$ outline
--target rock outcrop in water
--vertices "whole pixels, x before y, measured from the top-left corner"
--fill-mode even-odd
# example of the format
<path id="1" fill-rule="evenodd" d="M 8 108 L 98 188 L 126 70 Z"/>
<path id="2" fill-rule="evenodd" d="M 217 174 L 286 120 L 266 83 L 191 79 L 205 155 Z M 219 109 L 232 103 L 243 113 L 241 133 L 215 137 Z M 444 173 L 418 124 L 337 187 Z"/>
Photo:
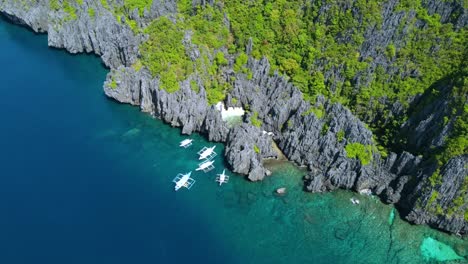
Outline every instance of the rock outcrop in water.
<path id="1" fill-rule="evenodd" d="M 66 13 L 49 9 L 49 2 L 44 0 L 30 1 L 0 0 L 0 12 L 11 21 L 28 27 L 37 32 L 48 32 L 49 46 L 65 49 L 71 53 L 92 52 L 100 56 L 105 64 L 111 69 L 104 86 L 105 94 L 120 102 L 139 106 L 142 111 L 149 113 L 176 127 L 181 127 L 183 134 L 198 132 L 206 134 L 209 140 L 226 143 L 226 159 L 235 172 L 247 175 L 251 181 L 261 180 L 267 173 L 261 160 L 278 156 L 272 145 L 274 140 L 287 158 L 300 165 L 307 166 L 310 172 L 304 179 L 304 189 L 313 192 L 329 191 L 339 188 L 356 190 L 370 189 L 388 203 L 395 203 L 411 222 L 430 225 L 453 233 L 468 234 L 468 222 L 463 214 L 467 209 L 468 193 L 466 189 L 468 156 L 464 155 L 451 159 L 437 174 L 437 181 L 434 185 L 430 178 L 434 175 L 436 168 L 433 164 L 407 152 L 390 153 L 384 158 L 375 147 L 372 133 L 365 124 L 339 103 L 332 102 L 319 96 L 313 105 L 303 99 L 301 92 L 283 77 L 276 73 L 270 76 L 270 65 L 267 59 L 257 60 L 250 58 L 247 65 L 253 76 L 232 71 L 233 58 L 223 70 L 224 77 L 232 79 L 233 88 L 225 100 L 228 106 L 248 106 L 250 113 L 244 117 L 244 124 L 230 128 L 222 119 L 218 110 L 208 105 L 205 89 L 199 77 L 194 75 L 182 82 L 178 91 L 169 93 L 160 88 L 159 81 L 145 69 L 137 69 L 133 66 L 138 57 L 138 46 L 146 37 L 142 34 L 135 34 L 128 25 L 117 20 L 114 14 L 98 1 L 85 1 L 77 9 L 76 19 L 68 19 Z M 374 57 L 372 72 L 379 65 L 387 72 L 395 72 L 381 48 L 392 42 L 395 46 L 404 45 L 402 36 L 405 32 L 403 17 L 414 13 L 393 12 L 398 1 L 388 1 L 382 11 L 383 20 L 381 28 L 368 28 L 365 34 L 366 39 L 361 47 L 360 57 Z M 413 115 L 402 128 L 412 146 L 424 149 L 441 143 L 450 128 L 450 122 L 440 131 L 439 124 L 448 108 L 450 96 L 442 96 L 439 100 Z M 423 1 L 429 12 L 440 14 L 442 21 L 450 21 L 458 27 L 467 26 L 467 12 L 456 13 L 460 8 L 456 2 Z M 136 9 L 130 16 L 140 25 L 145 25 L 158 16 L 175 14 L 177 10 L 175 1 L 163 1 L 155 0 L 149 9 L 140 14 Z M 369 163 L 349 156 L 345 147 L 353 142 L 369 148 Z M 342 68 L 333 68 L 325 71 L 324 79 L 343 83 Z M 366 85 L 370 72 L 354 78 L 357 86 Z M 391 114 L 398 115 L 402 108 L 395 104 Z M 260 127 L 252 122 L 253 113 L 261 122 Z M 199 56 L 197 49 L 191 46 L 191 57 Z M 98 15 L 93 17 L 88 11 L 91 7 Z M 452 214 L 441 214 L 437 210 L 450 211 Z M 196 83 L 197 91 L 192 88 L 192 83 Z M 273 136 L 268 136 L 264 131 L 272 132 Z M 418 104 L 419 99 L 415 97 L 414 104 Z M 368 120 L 373 120 L 376 116 L 369 116 Z M 23 7 L 24 2 L 28 3 L 28 8 Z M 442 89 L 442 95 L 449 93 Z"/>

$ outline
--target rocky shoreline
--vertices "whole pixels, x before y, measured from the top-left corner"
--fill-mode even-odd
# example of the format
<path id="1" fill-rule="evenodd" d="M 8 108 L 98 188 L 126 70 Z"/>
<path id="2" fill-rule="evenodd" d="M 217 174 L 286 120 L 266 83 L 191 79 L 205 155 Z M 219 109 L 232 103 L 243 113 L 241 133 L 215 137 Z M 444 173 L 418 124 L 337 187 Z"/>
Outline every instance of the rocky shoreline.
<path id="1" fill-rule="evenodd" d="M 308 168 L 309 172 L 304 181 L 305 190 L 313 192 L 330 191 L 339 188 L 357 191 L 369 189 L 385 202 L 394 204 L 408 221 L 418 224 L 425 224 L 452 233 L 468 236 L 468 224 L 463 214 L 442 215 L 430 208 L 432 189 L 438 190 L 438 207 L 445 209 L 451 206 L 455 198 L 462 197 L 468 202 L 468 193 L 462 189 L 468 173 L 468 155 L 455 157 L 442 167 L 439 172 L 441 183 L 434 187 L 429 186 L 429 179 L 436 169 L 435 165 L 407 152 L 389 153 L 385 158 L 373 147 L 369 164 L 364 164 L 358 159 L 347 157 L 345 147 L 349 142 L 372 146 L 374 142 L 372 133 L 365 124 L 339 103 L 332 102 L 320 96 L 313 105 L 304 100 L 300 91 L 278 73 L 270 74 L 270 65 L 267 59 L 256 60 L 250 57 L 247 66 L 253 76 L 233 71 L 234 58 L 228 58 L 229 62 L 222 70 L 224 77 L 232 83 L 233 88 L 224 101 L 227 106 L 250 108 L 241 125 L 230 127 L 222 119 L 219 111 L 207 103 L 205 90 L 199 77 L 195 75 L 180 83 L 180 89 L 172 94 L 159 88 L 159 80 L 155 78 L 144 68 L 136 70 L 133 66 L 138 57 L 138 46 L 145 38 L 144 34 L 135 35 L 127 25 L 116 20 L 115 16 L 97 1 L 86 1 L 79 6 L 76 20 L 66 20 L 62 11 L 49 10 L 47 0 L 28 1 L 28 9 L 22 3 L 12 0 L 2 0 L 0 4 L 0 13 L 14 23 L 26 26 L 37 32 L 48 34 L 49 46 L 64 49 L 71 53 L 94 53 L 102 58 L 103 63 L 111 69 L 104 86 L 105 94 L 119 102 L 139 106 L 141 110 L 181 129 L 183 134 L 198 132 L 206 135 L 210 141 L 222 142 L 226 144 L 225 156 L 233 171 L 247 176 L 252 181 L 262 180 L 268 172 L 263 165 L 263 159 L 278 158 L 278 154 L 273 145 L 273 140 L 289 160 Z M 153 1 L 152 8 L 141 18 L 135 13 L 135 18 L 141 26 L 157 16 L 175 14 L 177 9 L 175 3 L 168 1 Z M 408 122 L 406 129 L 416 127 L 424 133 L 433 120 L 438 119 L 428 112 L 428 116 L 418 116 Z M 185 44 L 192 52 L 194 58 L 200 55 L 187 34 Z M 432 5 L 435 12 L 450 13 L 446 7 Z M 102 15 L 91 18 L 87 11 L 91 7 Z M 323 117 L 310 111 L 311 107 L 323 110 Z M 261 122 L 260 126 L 251 122 L 254 114 Z M 423 134 L 428 138 L 442 137 L 442 132 L 436 135 Z M 194 91 L 191 86 L 194 81 L 198 87 L 198 92 Z M 466 17 L 458 22 L 463 26 Z"/>

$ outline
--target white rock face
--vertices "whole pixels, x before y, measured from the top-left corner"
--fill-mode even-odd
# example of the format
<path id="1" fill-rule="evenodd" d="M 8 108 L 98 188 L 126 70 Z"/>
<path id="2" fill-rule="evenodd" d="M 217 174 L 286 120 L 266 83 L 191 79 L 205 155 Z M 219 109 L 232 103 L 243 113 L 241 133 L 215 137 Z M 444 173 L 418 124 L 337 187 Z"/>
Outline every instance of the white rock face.
<path id="1" fill-rule="evenodd" d="M 226 109 L 223 102 L 218 102 L 216 105 L 216 109 L 221 112 L 222 119 L 225 121 L 229 118 L 234 117 L 241 117 L 245 114 L 245 110 L 241 107 L 230 107 Z"/>

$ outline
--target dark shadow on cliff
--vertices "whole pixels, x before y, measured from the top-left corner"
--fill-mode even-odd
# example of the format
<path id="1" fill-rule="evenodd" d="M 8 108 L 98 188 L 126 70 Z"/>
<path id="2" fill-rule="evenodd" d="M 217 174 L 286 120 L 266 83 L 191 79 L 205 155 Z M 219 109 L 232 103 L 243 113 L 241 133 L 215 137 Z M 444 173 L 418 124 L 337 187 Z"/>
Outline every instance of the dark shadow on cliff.
<path id="1" fill-rule="evenodd" d="M 14 16 L 12 16 L 0 10 L 0 23 L 4 22 L 5 23 L 13 24 L 29 31 L 37 35 L 46 35 L 46 32 L 37 32 L 33 30 L 32 29 L 32 28 L 28 26 L 16 17 Z"/>
<path id="2" fill-rule="evenodd" d="M 45 47 L 47 47 L 50 49 L 56 50 L 67 56 L 80 56 L 84 55 L 88 56 L 92 56 L 99 59 L 101 66 L 106 69 L 110 69 L 103 62 L 99 55 L 92 52 L 86 53 L 76 53 L 74 54 L 69 52 L 62 48 L 57 48 L 48 46 L 47 32 L 36 32 L 29 27 L 23 23 L 5 13 L 0 11 L 0 23 L 6 23 L 11 24 L 20 28 L 25 29 L 33 33 L 39 37 L 42 41 L 46 43 Z M 14 40 L 17 45 L 22 46 L 29 49 L 34 48 L 34 44 L 30 42 L 28 35 L 19 34 L 15 34 L 16 28 L 12 27 L 7 27 L 5 31 L 12 40 Z M 65 70 L 68 65 L 64 65 Z M 47 58 L 44 59 L 47 61 Z"/>
<path id="3" fill-rule="evenodd" d="M 450 105 L 451 97 L 451 93 L 457 74 L 452 74 L 444 77 L 435 82 L 421 94 L 416 95 L 410 104 L 408 110 L 400 115 L 394 118 L 399 121 L 393 124 L 389 124 L 373 131 L 377 138 L 389 138 L 388 142 L 385 146 L 388 150 L 397 153 L 401 153 L 406 151 L 415 155 L 423 155 L 426 160 L 434 154 L 435 149 L 431 147 L 431 140 L 439 134 L 443 128 L 443 118 L 444 116 L 443 109 L 437 108 L 438 105 L 442 105 L 447 101 Z M 432 131 L 424 131 L 422 135 L 416 134 L 416 128 L 421 120 L 435 113 L 441 119 L 440 122 L 433 122 Z M 425 140 L 420 139 L 423 143 L 416 143 L 416 140 L 423 136 Z M 430 111 L 430 108 L 435 108 L 434 111 Z"/>
<path id="4" fill-rule="evenodd" d="M 93 52 L 72 53 L 71 53 L 67 51 L 67 50 L 63 48 L 59 48 L 51 46 L 49 46 L 49 48 L 63 53 L 67 55 L 68 56 L 92 56 L 100 60 L 100 64 L 104 69 L 111 70 L 109 69 L 111 68 L 106 65 L 104 63 L 101 58 L 101 56 L 96 54 Z"/>
<path id="5" fill-rule="evenodd" d="M 416 96 L 416 97 L 410 105 L 407 114 L 409 120 L 420 118 L 423 118 L 424 113 L 427 108 L 440 102 L 446 100 L 451 100 L 450 95 L 453 85 L 454 75 L 448 75 L 432 84 L 424 93 Z M 407 127 L 402 127 L 399 132 L 399 137 L 405 140 L 402 142 L 394 142 L 395 151 L 396 150 L 400 152 L 405 150 L 414 153 L 420 154 L 428 150 L 430 146 L 418 146 L 411 141 L 411 136 L 414 136 L 414 125 Z M 440 131 L 442 128 L 440 126 Z"/>

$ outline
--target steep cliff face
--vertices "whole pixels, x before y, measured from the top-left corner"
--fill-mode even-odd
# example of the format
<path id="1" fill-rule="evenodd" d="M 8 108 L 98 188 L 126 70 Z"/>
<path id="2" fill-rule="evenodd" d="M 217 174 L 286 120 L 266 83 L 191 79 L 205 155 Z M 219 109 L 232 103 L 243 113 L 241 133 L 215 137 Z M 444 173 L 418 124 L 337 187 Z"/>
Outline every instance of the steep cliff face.
<path id="1" fill-rule="evenodd" d="M 49 13 L 50 24 L 48 28 L 48 37 L 50 46 L 58 48 L 63 48 L 72 53 L 90 53 L 92 52 L 101 57 L 106 66 L 116 68 L 120 65 L 124 65 L 128 66 L 134 63 L 137 56 L 140 40 L 134 36 L 130 28 L 118 22 L 112 13 L 99 5 L 97 0 L 96 3 L 91 4 L 76 15 L 78 16 L 77 21 L 62 22 L 62 26 L 58 25 L 65 19 L 63 14 L 56 12 Z M 99 15 L 95 15 L 93 18 L 86 12 L 87 8 L 94 8 Z"/>
<path id="2" fill-rule="evenodd" d="M 29 27 L 38 32 L 48 32 L 50 46 L 65 49 L 72 53 L 91 52 L 101 56 L 105 65 L 111 69 L 104 86 L 104 94 L 120 102 L 139 106 L 141 110 L 180 128 L 185 135 L 200 131 L 211 140 L 226 143 L 226 159 L 234 171 L 246 175 L 253 181 L 260 180 L 269 173 L 263 166 L 263 159 L 279 157 L 272 145 L 274 140 L 289 160 L 309 168 L 309 173 L 304 179 L 304 189 L 313 192 L 329 191 L 338 188 L 358 190 L 370 189 L 387 203 L 395 203 L 410 222 L 426 224 L 455 233 L 468 234 L 467 213 L 467 155 L 462 155 L 451 159 L 438 171 L 434 163 L 405 151 L 415 149 L 428 150 L 431 145 L 441 146 L 453 127 L 454 118 L 442 125 L 444 118 L 451 110 L 449 87 L 441 88 L 443 96 L 422 106 L 424 95 L 410 99 L 410 109 L 418 109 L 406 122 L 401 131 L 407 138 L 408 146 L 398 153 L 384 153 L 377 148 L 374 136 L 370 129 L 345 106 L 322 96 L 312 101 L 304 99 L 303 93 L 286 78 L 276 72 L 271 75 L 271 66 L 266 57 L 256 61 L 251 55 L 242 71 L 236 70 L 236 59 L 225 50 L 227 61 L 216 74 L 232 87 L 223 102 L 228 106 L 241 106 L 248 111 L 241 125 L 230 127 L 222 120 L 220 112 L 208 103 L 207 88 L 202 76 L 193 73 L 180 83 L 180 89 L 171 93 L 161 88 L 161 81 L 139 62 L 139 46 L 149 37 L 131 23 L 144 27 L 157 17 L 167 16 L 174 20 L 178 9 L 175 1 L 153 1 L 149 8 L 142 10 L 129 10 L 125 17 L 115 12 L 123 7 L 123 1 L 112 2 L 112 6 L 103 6 L 101 1 L 83 1 L 83 5 L 74 5 L 74 14 L 51 8 L 48 1 L 28 1 L 0 0 L 0 12 L 12 21 Z M 371 66 L 353 76 L 353 85 L 363 87 L 370 83 L 377 68 L 382 67 L 386 73 L 402 76 L 419 74 L 413 71 L 403 71 L 394 64 L 384 48 L 391 44 L 398 49 L 404 45 L 415 12 L 400 10 L 399 1 L 386 1 L 382 11 L 382 21 L 378 27 L 369 26 L 364 32 L 365 39 L 359 49 L 360 59 L 372 58 Z M 429 13 L 439 13 L 442 21 L 448 21 L 460 28 L 467 25 L 466 9 L 461 8 L 460 1 L 429 1 L 422 1 Z M 344 83 L 346 67 L 340 66 L 326 68 L 317 61 L 317 69 L 323 69 L 325 80 L 335 89 L 337 83 Z M 191 32 L 187 30 L 183 43 L 190 59 L 194 61 L 203 56 L 203 48 L 192 43 Z M 397 116 L 406 110 L 400 103 L 388 100 L 389 115 Z M 193 1 L 193 5 L 213 5 L 215 1 Z M 372 112 L 365 120 L 373 120 L 382 113 Z M 339 42 L 348 42 L 350 37 L 345 34 L 338 37 Z M 330 5 L 323 4 L 321 14 L 325 15 Z M 343 6 L 344 10 L 353 10 L 354 3 Z M 206 60 L 215 61 L 214 55 L 209 54 Z M 252 43 L 246 49 L 250 55 Z M 425 27 L 424 23 L 415 26 Z"/>
<path id="3" fill-rule="evenodd" d="M 437 177 L 431 176 L 424 176 L 423 180 L 419 181 L 414 191 L 405 198 L 408 202 L 403 204 L 408 207 L 409 211 L 407 219 L 415 223 L 420 224 L 430 223 L 439 228 L 450 232 L 464 234 L 468 233 L 467 217 L 468 185 L 468 155 L 463 155 L 452 159 L 442 167 Z"/>
<path id="4" fill-rule="evenodd" d="M 120 102 L 140 106 L 141 111 L 149 113 L 176 127 L 181 127 L 184 134 L 190 134 L 194 132 L 201 132 L 206 134 L 211 141 L 226 141 L 228 130 L 226 123 L 222 121 L 220 112 L 213 106 L 209 106 L 206 101 L 206 93 L 202 85 L 197 93 L 191 87 L 189 79 L 181 83 L 181 89 L 173 93 L 169 93 L 159 88 L 159 80 L 152 77 L 148 71 L 144 69 L 137 71 L 131 67 L 121 67 L 111 71 L 104 86 L 105 93 L 110 97 L 115 99 Z"/>
<path id="5" fill-rule="evenodd" d="M 138 52 L 139 38 L 135 36 L 129 27 L 117 20 L 113 13 L 106 8 L 102 6 L 101 1 L 85 1 L 75 9 L 73 15 L 62 10 L 55 10 L 50 7 L 49 1 L 45 0 L 35 1 L 9 1 L 5 0 L 1 2 L 1 11 L 6 17 L 11 19 L 13 22 L 27 26 L 37 32 L 48 32 L 48 38 L 49 46 L 57 48 L 63 48 L 72 53 L 90 53 L 92 52 L 101 57 L 106 66 L 116 68 L 121 65 L 131 65 L 135 60 Z M 94 15 L 88 11 L 93 9 Z"/>
<path id="6" fill-rule="evenodd" d="M 442 147 L 446 139 L 453 127 L 455 120 L 455 115 L 452 116 L 453 107 L 450 106 L 453 104 L 453 94 L 451 90 L 454 86 L 446 85 L 442 85 L 442 86 L 435 88 L 427 93 L 420 96 L 414 101 L 412 105 L 410 118 L 403 124 L 400 131 L 406 139 L 406 147 L 410 148 L 410 149 L 429 152 L 431 147 Z"/>
<path id="7" fill-rule="evenodd" d="M 26 2 L 18 1 L 12 1 L 2 0 L 0 3 L 0 12 L 9 19 L 13 22 L 30 28 L 36 32 L 47 32 L 49 24 L 48 16 L 49 10 L 49 1 L 47 0 L 30 1 Z"/>
<path id="8" fill-rule="evenodd" d="M 355 186 L 361 173 L 372 174 L 371 165 L 361 167 L 360 160 L 348 158 L 345 151 L 346 143 L 359 143 L 365 145 L 372 145 L 372 133 L 366 128 L 364 124 L 351 114 L 349 110 L 340 105 L 329 101 L 322 97 L 318 98 L 316 104 L 312 105 L 302 99 L 301 92 L 282 77 L 276 74 L 272 76 L 269 75 L 269 62 L 265 59 L 260 61 L 250 60 L 248 66 L 253 74 L 252 80 L 247 80 L 246 75 L 241 75 L 236 78 L 233 90 L 230 94 L 231 98 L 236 98 L 242 105 L 246 105 L 258 112 L 258 117 L 263 120 L 262 129 L 273 132 L 280 148 L 289 159 L 301 165 L 307 166 L 312 172 L 314 177 L 322 177 L 319 185 L 314 187 L 308 185 L 309 191 L 323 191 L 338 188 L 365 188 L 366 182 Z M 379 159 L 378 153 L 373 153 L 375 160 Z M 342 138 L 336 138 L 341 130 Z M 318 109 L 315 113 L 310 109 Z"/>

